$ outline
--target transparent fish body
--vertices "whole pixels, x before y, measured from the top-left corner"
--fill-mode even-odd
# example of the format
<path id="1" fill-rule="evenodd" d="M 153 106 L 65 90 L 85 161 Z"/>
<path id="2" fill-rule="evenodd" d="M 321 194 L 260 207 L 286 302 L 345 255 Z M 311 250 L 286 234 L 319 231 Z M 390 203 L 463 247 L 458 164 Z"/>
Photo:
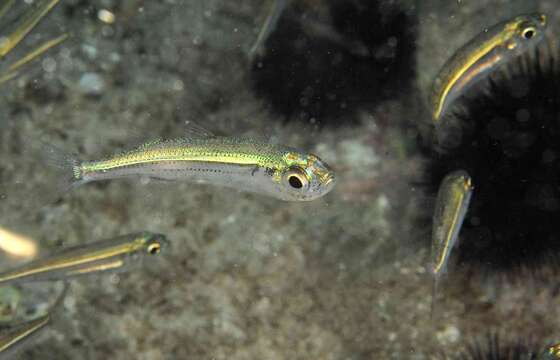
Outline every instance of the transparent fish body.
<path id="1" fill-rule="evenodd" d="M 262 26 L 257 38 L 255 42 L 249 51 L 248 56 L 251 63 L 255 58 L 255 57 L 262 54 L 264 45 L 267 40 L 272 32 L 275 28 L 287 4 L 287 0 L 274 0 L 266 20 Z"/>
<path id="2" fill-rule="evenodd" d="M 0 59 L 2 59 L 12 51 L 36 26 L 61 0 L 42 0 L 37 2 L 19 18 L 13 30 L 4 36 L 0 37 Z M 46 41 L 23 56 L 18 60 L 0 72 L 0 85 L 12 79 L 17 76 L 20 69 L 28 63 L 36 59 L 49 50 L 66 40 L 70 35 L 64 34 L 55 38 Z M 9 12 L 15 3 L 15 0 L 5 0 L 0 5 L 0 19 Z"/>
<path id="3" fill-rule="evenodd" d="M 79 161 L 70 159 L 73 184 L 81 184 L 89 182 L 122 178 L 145 178 L 157 180 L 175 181 L 179 180 L 224 186 L 244 191 L 257 193 L 288 201 L 308 201 L 316 199 L 331 191 L 335 183 L 334 172 L 320 159 L 315 155 L 301 152 L 291 148 L 253 140 L 227 137 L 213 137 L 201 139 L 183 139 L 151 142 L 130 151 L 97 161 Z"/>
<path id="4" fill-rule="evenodd" d="M 55 280 L 64 280 L 72 277 L 106 271 L 122 271 L 128 269 L 130 265 L 137 263 L 146 256 L 151 256 L 160 252 L 168 243 L 164 235 L 147 232 L 140 232 L 89 244 L 69 248 L 45 258 L 33 261 L 15 269 L 0 273 L 0 285 L 10 283 Z"/>
<path id="5" fill-rule="evenodd" d="M 447 175 L 442 182 L 439 189 L 437 197 L 433 220 L 432 243 L 432 262 L 431 271 L 434 276 L 439 276 L 446 270 L 447 264 L 452 250 L 456 242 L 466 214 L 469 206 L 473 188 L 470 176 L 464 170 L 458 170 Z"/>
<path id="6" fill-rule="evenodd" d="M 58 4 L 60 0 L 45 0 L 39 2 L 33 9 L 25 13 L 18 22 L 13 32 L 0 40 L 0 58 L 4 57 L 7 54 L 22 41 L 24 37 L 28 35 L 39 22 Z M 14 3 L 8 1 L 1 9 L 3 15 Z"/>
<path id="7" fill-rule="evenodd" d="M 44 329 L 51 323 L 52 319 L 49 313 L 38 318 L 16 326 L 3 333 L 0 333 L 0 359 L 7 359 L 12 357 L 16 352 L 20 350 L 26 345 L 43 332 Z"/>
<path id="8" fill-rule="evenodd" d="M 436 77 L 432 89 L 430 103 L 434 122 L 438 124 L 441 118 L 453 102 L 479 81 L 512 59 L 524 53 L 542 40 L 547 24 L 546 16 L 542 14 L 531 14 L 519 16 L 486 29 L 458 50 L 444 65 Z"/>
<path id="9" fill-rule="evenodd" d="M 447 175 L 443 180 L 438 191 L 433 219 L 432 237 L 431 266 L 430 270 L 433 277 L 431 312 L 433 318 L 435 298 L 438 286 L 438 281 L 445 272 L 452 251 L 458 238 L 472 195 L 473 188 L 470 176 L 464 170 L 458 170 Z"/>

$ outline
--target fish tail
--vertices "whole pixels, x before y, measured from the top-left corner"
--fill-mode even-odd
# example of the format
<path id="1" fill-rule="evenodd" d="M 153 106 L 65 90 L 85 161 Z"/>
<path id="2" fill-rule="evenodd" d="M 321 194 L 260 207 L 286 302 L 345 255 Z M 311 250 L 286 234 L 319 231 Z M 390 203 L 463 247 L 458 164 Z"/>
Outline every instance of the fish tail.
<path id="1" fill-rule="evenodd" d="M 76 157 L 54 146 L 54 145 L 45 143 L 43 146 L 42 152 L 45 161 L 48 166 L 60 173 L 58 177 L 59 179 L 58 187 L 61 192 L 66 192 L 72 188 L 82 184 L 85 182 L 81 168 L 81 161 Z"/>

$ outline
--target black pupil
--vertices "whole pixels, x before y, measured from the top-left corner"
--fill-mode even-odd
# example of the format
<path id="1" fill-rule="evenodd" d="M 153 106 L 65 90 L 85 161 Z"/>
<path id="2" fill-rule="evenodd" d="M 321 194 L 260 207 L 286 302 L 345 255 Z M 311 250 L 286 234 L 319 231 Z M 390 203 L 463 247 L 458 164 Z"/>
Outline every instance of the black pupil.
<path id="1" fill-rule="evenodd" d="M 159 246 L 152 246 L 149 250 L 150 254 L 157 254 L 159 250 Z"/>
<path id="2" fill-rule="evenodd" d="M 303 186 L 303 184 L 301 180 L 296 176 L 290 176 L 288 180 L 291 187 L 298 189 L 301 189 Z"/>
<path id="3" fill-rule="evenodd" d="M 534 35 L 535 34 L 534 30 L 528 30 L 524 33 L 524 37 L 527 39 L 531 39 Z"/>

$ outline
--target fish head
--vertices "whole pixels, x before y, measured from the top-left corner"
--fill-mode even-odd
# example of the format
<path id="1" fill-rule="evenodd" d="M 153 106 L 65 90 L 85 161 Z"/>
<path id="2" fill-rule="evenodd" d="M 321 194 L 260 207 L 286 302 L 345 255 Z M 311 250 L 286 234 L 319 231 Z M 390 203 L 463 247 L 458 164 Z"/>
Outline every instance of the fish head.
<path id="1" fill-rule="evenodd" d="M 330 192 L 334 187 L 336 182 L 334 171 L 323 161 L 318 156 L 311 154 L 307 154 L 291 151 L 284 155 L 286 166 L 279 172 L 277 180 L 282 199 L 290 201 L 311 201 L 323 196 Z"/>
<path id="2" fill-rule="evenodd" d="M 162 250 L 166 248 L 170 245 L 169 241 L 165 235 L 157 233 L 151 233 L 147 232 L 144 234 L 145 240 L 144 246 L 145 252 L 149 255 L 155 255 L 159 254 Z"/>
<path id="3" fill-rule="evenodd" d="M 530 14 L 517 17 L 506 25 L 505 35 L 506 37 L 505 46 L 508 51 L 516 54 L 520 54 L 524 52 L 529 48 L 537 44 L 544 38 L 544 34 L 547 26 L 547 17 L 543 14 Z"/>

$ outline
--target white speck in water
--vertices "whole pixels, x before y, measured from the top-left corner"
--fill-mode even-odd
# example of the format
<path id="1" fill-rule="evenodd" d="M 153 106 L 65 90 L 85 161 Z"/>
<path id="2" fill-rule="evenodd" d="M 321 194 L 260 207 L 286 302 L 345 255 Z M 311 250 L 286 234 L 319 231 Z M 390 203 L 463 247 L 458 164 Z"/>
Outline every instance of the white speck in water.
<path id="1" fill-rule="evenodd" d="M 119 63 L 121 60 L 121 56 L 117 52 L 113 52 L 109 55 L 109 59 L 114 63 Z"/>
<path id="2" fill-rule="evenodd" d="M 103 91 L 105 87 L 105 82 L 99 74 L 95 73 L 86 73 L 79 79 L 79 87 L 82 92 L 88 95 L 100 95 Z"/>
<path id="3" fill-rule="evenodd" d="M 49 57 L 46 58 L 42 60 L 42 67 L 45 72 L 54 72 L 56 69 L 57 64 L 55 60 L 53 58 Z"/>
<path id="4" fill-rule="evenodd" d="M 184 88 L 184 84 L 182 80 L 178 79 L 176 79 L 175 81 L 174 79 L 172 86 L 173 90 L 178 91 L 182 91 Z"/>
<path id="5" fill-rule="evenodd" d="M 91 60 L 95 59 L 97 55 L 97 51 L 96 47 L 88 44 L 83 44 L 81 48 L 83 53 Z"/>
<path id="6" fill-rule="evenodd" d="M 105 9 L 101 9 L 100 11 L 99 9 L 97 16 L 99 20 L 105 23 L 110 24 L 114 23 L 115 19 L 115 15 L 111 12 L 110 11 Z"/>
<path id="7" fill-rule="evenodd" d="M 461 334 L 459 330 L 456 326 L 452 325 L 447 325 L 443 330 L 439 331 L 436 333 L 436 337 L 440 343 L 448 344 L 451 343 L 456 343 L 460 340 Z"/>

